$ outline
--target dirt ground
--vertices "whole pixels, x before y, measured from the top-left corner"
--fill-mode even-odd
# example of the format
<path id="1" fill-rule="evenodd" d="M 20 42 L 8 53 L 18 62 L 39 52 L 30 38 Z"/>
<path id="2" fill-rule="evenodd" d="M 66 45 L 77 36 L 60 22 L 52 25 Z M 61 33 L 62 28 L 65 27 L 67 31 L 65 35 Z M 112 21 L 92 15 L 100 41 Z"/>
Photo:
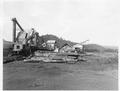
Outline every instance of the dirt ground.
<path id="1" fill-rule="evenodd" d="M 14 62 L 8 63 L 3 65 L 3 89 L 6 90 L 118 90 L 118 77 L 117 64 L 95 64 L 95 65 L 88 62 L 83 62 L 75 64 L 57 63 L 25 63 L 22 61 Z"/>

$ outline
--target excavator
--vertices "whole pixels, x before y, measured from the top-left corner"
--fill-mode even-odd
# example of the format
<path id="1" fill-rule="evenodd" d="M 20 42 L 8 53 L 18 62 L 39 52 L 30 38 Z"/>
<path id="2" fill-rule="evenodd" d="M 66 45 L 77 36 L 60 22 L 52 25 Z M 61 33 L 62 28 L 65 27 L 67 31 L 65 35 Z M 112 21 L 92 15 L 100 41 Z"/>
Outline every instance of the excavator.
<path id="1" fill-rule="evenodd" d="M 32 33 L 31 34 L 26 32 L 25 30 L 24 32 L 24 30 L 18 22 L 16 18 L 14 18 L 12 19 L 13 23 L 13 47 L 12 54 L 17 54 L 26 56 L 29 55 L 34 52 L 37 48 L 37 39 L 39 35 L 38 32 L 35 31 L 34 28 L 31 29 Z M 16 24 L 20 29 L 20 30 L 16 36 Z"/>
<path id="2" fill-rule="evenodd" d="M 18 59 L 21 60 L 24 58 L 32 56 L 36 50 L 40 50 L 43 42 L 45 41 L 41 40 L 43 39 L 39 37 L 39 33 L 34 30 L 36 29 L 32 28 L 31 27 L 31 31 L 27 32 L 22 28 L 20 24 L 17 20 L 16 18 L 12 18 L 13 26 L 13 43 L 12 48 L 9 49 L 8 57 L 6 57 L 3 63 L 11 62 L 17 59 L 18 61 Z M 18 27 L 19 29 L 16 28 Z M 44 48 L 46 47 L 45 45 Z"/>

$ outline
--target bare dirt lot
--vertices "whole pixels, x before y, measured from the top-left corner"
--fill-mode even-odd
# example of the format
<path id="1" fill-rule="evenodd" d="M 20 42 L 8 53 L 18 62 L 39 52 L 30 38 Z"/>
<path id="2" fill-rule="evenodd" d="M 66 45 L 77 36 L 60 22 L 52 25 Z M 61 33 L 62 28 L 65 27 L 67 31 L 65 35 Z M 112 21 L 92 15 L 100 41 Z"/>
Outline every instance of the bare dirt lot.
<path id="1" fill-rule="evenodd" d="M 74 64 L 58 63 L 25 63 L 22 61 L 17 61 L 9 63 L 3 65 L 3 89 L 6 90 L 47 90 L 118 90 L 118 73 L 117 69 L 118 65 L 117 63 L 111 62 L 100 63 L 100 60 L 104 61 L 103 60 L 103 59 L 98 60 L 97 59 L 89 58 L 90 60 L 87 62 L 83 62 Z M 96 60 L 99 61 L 97 62 L 91 62 L 91 59 L 92 60 Z M 112 60 L 114 61 L 113 58 Z"/>

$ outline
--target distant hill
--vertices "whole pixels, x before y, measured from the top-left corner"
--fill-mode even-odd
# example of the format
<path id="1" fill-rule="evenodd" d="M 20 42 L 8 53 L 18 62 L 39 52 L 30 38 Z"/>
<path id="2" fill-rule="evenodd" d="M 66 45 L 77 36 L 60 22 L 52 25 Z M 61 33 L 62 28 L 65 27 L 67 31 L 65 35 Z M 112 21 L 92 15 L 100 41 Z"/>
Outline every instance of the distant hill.
<path id="1" fill-rule="evenodd" d="M 13 43 L 9 41 L 7 41 L 3 39 L 3 47 L 4 49 L 12 47 L 12 45 Z"/>
<path id="2" fill-rule="evenodd" d="M 7 41 L 3 39 L 3 56 L 7 56 L 9 52 L 9 49 L 13 47 L 12 46 L 13 43 L 9 41 Z"/>
<path id="3" fill-rule="evenodd" d="M 104 50 L 107 52 L 118 52 L 118 47 L 116 46 L 103 46 L 107 49 Z"/>
<path id="4" fill-rule="evenodd" d="M 88 44 L 84 45 L 84 47 L 85 51 L 90 52 L 102 52 L 106 49 L 102 46 L 97 44 Z"/>
<path id="5" fill-rule="evenodd" d="M 114 49 L 118 49 L 118 46 L 104 46 L 105 48 Z"/>
<path id="6" fill-rule="evenodd" d="M 85 51 L 90 52 L 118 52 L 118 48 L 113 46 L 103 46 L 96 44 L 86 44 L 88 45 L 84 45 Z"/>

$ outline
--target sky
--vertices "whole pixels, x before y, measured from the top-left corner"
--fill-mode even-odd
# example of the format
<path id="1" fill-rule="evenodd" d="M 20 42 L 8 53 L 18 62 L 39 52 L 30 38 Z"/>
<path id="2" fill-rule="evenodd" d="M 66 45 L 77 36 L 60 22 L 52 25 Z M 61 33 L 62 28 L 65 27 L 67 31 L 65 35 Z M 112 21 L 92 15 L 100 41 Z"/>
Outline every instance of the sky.
<path id="1" fill-rule="evenodd" d="M 94 43 L 102 45 L 118 45 L 119 40 L 118 39 L 119 35 L 120 17 L 120 1 L 118 0 L 4 0 L 3 3 L 3 39 L 12 41 L 12 34 L 13 28 L 11 18 L 16 17 L 18 21 L 23 28 L 23 29 L 27 31 L 31 29 L 31 28 L 35 28 L 36 31 L 39 32 L 39 35 L 52 34 L 67 40 L 70 40 L 75 42 L 79 42 L 79 43 L 85 40 L 91 40 L 87 43 Z"/>

